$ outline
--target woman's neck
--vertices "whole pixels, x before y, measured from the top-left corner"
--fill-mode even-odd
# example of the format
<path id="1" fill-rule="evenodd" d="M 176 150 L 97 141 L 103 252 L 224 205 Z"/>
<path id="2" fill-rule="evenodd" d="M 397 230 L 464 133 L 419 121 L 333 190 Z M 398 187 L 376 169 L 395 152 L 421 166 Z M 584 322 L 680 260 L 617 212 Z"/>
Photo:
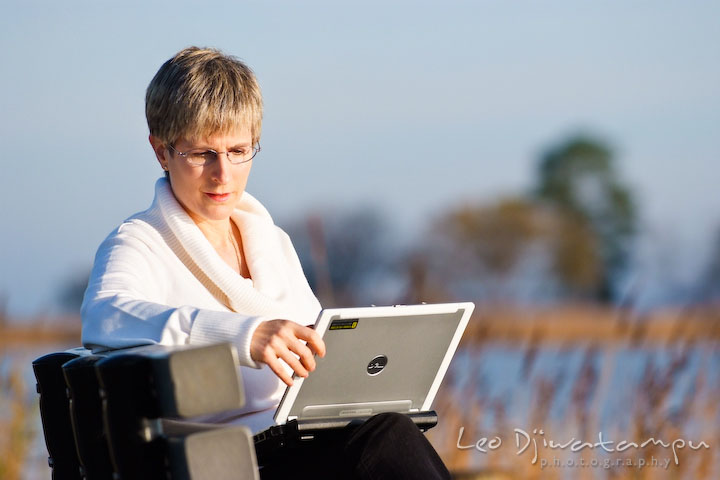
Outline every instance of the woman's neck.
<path id="1" fill-rule="evenodd" d="M 240 275 L 246 278 L 252 278 L 244 256 L 241 236 L 238 229 L 229 218 L 224 220 L 216 221 L 197 218 L 190 214 L 191 218 L 196 224 L 206 238 L 223 260 L 234 270 Z"/>
<path id="2" fill-rule="evenodd" d="M 229 218 L 225 220 L 217 221 L 210 221 L 205 219 L 199 220 L 195 218 L 191 214 L 191 217 L 203 234 L 216 249 L 226 247 L 230 242 L 230 236 L 233 234 L 231 228 L 231 222 Z"/>

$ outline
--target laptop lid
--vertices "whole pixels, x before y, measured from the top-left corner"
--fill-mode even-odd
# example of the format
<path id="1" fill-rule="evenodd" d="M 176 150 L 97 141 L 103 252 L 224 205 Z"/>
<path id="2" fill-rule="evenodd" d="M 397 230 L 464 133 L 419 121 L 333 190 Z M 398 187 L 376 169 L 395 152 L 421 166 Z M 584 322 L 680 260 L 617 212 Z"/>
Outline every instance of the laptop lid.
<path id="1" fill-rule="evenodd" d="M 474 303 L 431 304 L 402 306 L 325 309 L 320 314 L 314 328 L 325 340 L 326 354 L 324 358 L 316 357 L 317 367 L 306 379 L 295 376 L 293 385 L 287 388 L 274 417 L 276 424 L 282 424 L 291 419 L 306 420 L 319 418 L 362 417 L 389 411 L 408 413 L 424 411 L 429 409 L 445 374 L 474 308 Z"/>

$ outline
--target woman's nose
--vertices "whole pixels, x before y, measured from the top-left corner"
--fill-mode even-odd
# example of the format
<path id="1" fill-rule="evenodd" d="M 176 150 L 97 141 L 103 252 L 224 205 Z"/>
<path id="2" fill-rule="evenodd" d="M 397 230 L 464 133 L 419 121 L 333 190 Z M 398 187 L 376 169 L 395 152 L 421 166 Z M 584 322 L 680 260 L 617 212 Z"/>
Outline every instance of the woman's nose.
<path id="1" fill-rule="evenodd" d="M 217 183 L 224 184 L 229 182 L 231 177 L 231 171 L 232 165 L 227 157 L 227 153 L 223 152 L 217 154 L 215 160 L 211 164 L 211 173 L 212 177 Z"/>

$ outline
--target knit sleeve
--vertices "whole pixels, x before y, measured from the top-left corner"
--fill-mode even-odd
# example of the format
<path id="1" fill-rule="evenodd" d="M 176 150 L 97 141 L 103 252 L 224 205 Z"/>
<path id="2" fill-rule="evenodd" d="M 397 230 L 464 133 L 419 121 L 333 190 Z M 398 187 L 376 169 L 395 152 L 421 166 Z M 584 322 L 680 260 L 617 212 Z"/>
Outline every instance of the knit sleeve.
<path id="1" fill-rule="evenodd" d="M 260 366 L 250 356 L 250 343 L 255 329 L 264 318 L 204 307 L 208 302 L 202 297 L 210 295 L 199 285 L 183 285 L 181 272 L 175 271 L 174 259 L 151 240 L 137 234 L 137 228 L 130 227 L 124 231 L 121 226 L 100 245 L 81 308 L 83 345 L 95 351 L 99 351 L 150 344 L 176 345 L 232 342 L 236 347 L 241 365 L 256 368 Z M 178 291 L 187 290 L 188 296 Z"/>

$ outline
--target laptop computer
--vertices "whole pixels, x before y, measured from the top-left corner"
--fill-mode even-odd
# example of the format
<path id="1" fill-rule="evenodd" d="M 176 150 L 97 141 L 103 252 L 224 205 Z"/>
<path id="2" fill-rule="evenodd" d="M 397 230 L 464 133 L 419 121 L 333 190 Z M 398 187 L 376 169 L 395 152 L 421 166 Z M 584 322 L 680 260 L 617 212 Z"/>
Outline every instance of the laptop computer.
<path id="1" fill-rule="evenodd" d="M 326 309 L 321 312 L 314 326 L 325 342 L 326 354 L 323 358 L 316 357 L 317 367 L 307 378 L 294 377 L 292 386 L 287 388 L 274 416 L 276 425 L 254 436 L 259 465 L 271 459 L 282 450 L 353 425 L 358 425 L 373 415 L 384 412 L 396 412 L 408 414 L 423 432 L 437 423 L 437 415 L 430 408 L 474 308 L 473 302 L 457 303 Z"/>

